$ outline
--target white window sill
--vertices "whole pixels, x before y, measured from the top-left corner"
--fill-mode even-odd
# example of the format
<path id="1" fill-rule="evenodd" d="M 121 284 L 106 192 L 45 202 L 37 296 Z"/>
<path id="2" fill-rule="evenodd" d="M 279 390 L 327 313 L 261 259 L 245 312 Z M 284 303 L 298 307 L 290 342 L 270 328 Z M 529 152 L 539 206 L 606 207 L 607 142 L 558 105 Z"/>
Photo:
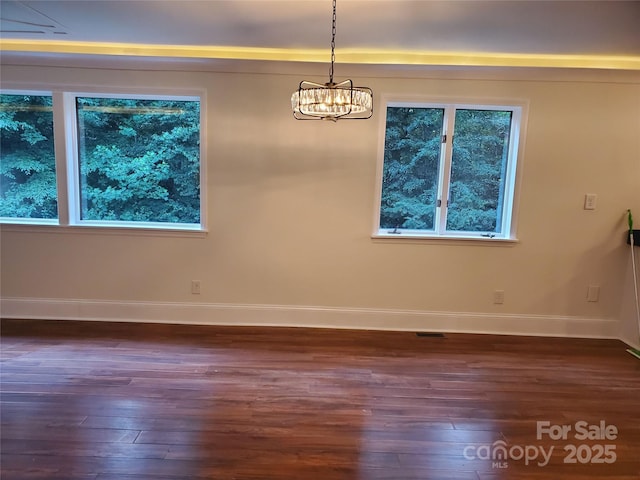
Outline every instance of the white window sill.
<path id="1" fill-rule="evenodd" d="M 386 243 L 420 243 L 443 244 L 451 245 L 462 244 L 474 244 L 498 246 L 512 246 L 520 242 L 515 238 L 492 237 L 494 238 L 484 237 L 458 236 L 415 234 L 407 234 L 409 233 L 398 234 L 374 233 L 371 237 L 375 242 Z"/>
<path id="2" fill-rule="evenodd" d="M 208 231 L 203 229 L 198 228 L 174 226 L 161 226 L 163 227 L 144 225 L 93 225 L 89 224 L 83 225 L 62 225 L 51 223 L 51 221 L 33 222 L 11 222 L 3 220 L 0 224 L 1 232 L 36 233 L 86 234 L 100 235 L 141 236 L 172 237 L 188 237 L 195 238 L 207 236 Z"/>

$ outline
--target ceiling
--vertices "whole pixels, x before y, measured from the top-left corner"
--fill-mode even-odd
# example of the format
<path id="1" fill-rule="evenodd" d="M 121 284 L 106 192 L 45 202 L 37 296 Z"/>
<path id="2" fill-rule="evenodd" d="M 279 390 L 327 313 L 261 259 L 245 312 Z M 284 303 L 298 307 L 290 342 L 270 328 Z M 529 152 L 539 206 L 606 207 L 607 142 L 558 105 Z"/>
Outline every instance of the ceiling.
<path id="1" fill-rule="evenodd" d="M 506 62 L 523 62 L 524 67 L 546 58 L 552 66 L 560 66 L 574 58 L 631 61 L 632 69 L 640 69 L 640 1 L 535 1 L 337 0 L 336 60 L 352 63 L 381 63 L 402 64 L 438 62 L 464 65 L 466 59 L 494 59 L 501 58 Z M 128 0 L 23 1 L 1 0 L 0 5 L 2 53 L 19 51 L 58 54 L 108 54 L 181 57 L 234 58 L 243 60 L 326 61 L 331 32 L 331 0 Z"/>

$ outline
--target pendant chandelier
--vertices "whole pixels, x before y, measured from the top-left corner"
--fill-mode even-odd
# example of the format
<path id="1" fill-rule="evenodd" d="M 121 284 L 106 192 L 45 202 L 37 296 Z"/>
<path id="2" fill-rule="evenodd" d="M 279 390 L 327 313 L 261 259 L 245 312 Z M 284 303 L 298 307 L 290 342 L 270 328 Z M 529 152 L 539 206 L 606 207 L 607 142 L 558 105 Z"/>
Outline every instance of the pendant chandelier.
<path id="1" fill-rule="evenodd" d="M 329 82 L 322 84 L 306 81 L 300 82 L 298 89 L 293 93 L 291 100 L 294 118 L 298 120 L 330 120 L 335 122 L 339 119 L 369 119 L 373 113 L 373 93 L 371 89 L 366 87 L 355 87 L 350 79 L 339 83 L 334 82 L 335 45 L 336 27 L 336 0 L 333 0 L 332 34 L 331 45 L 331 61 L 329 73 Z"/>

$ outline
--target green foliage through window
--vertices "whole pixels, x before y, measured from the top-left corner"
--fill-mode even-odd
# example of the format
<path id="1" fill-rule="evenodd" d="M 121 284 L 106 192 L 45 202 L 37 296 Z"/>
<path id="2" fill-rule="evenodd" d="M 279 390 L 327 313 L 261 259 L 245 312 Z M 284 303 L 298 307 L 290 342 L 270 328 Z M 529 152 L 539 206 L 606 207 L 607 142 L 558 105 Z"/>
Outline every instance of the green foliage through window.
<path id="1" fill-rule="evenodd" d="M 500 233 L 502 222 L 502 210 L 512 112 L 504 111 L 458 109 L 456 111 L 450 186 L 449 203 L 447 210 L 447 230 L 456 231 L 489 232 Z"/>
<path id="2" fill-rule="evenodd" d="M 440 151 L 444 114 L 444 110 L 436 108 L 398 108 L 388 108 L 385 141 L 381 218 L 380 222 L 381 228 L 394 229 L 434 230 L 440 158 Z"/>
<path id="3" fill-rule="evenodd" d="M 47 95 L 35 95 L 1 94 L 0 99 L 0 217 L 34 219 L 56 219 L 58 215 L 53 125 L 52 97 Z"/>
<path id="4" fill-rule="evenodd" d="M 182 223 L 200 223 L 200 217 L 200 105 L 198 101 L 154 100 L 76 97 L 79 139 L 81 216 L 82 220 Z"/>

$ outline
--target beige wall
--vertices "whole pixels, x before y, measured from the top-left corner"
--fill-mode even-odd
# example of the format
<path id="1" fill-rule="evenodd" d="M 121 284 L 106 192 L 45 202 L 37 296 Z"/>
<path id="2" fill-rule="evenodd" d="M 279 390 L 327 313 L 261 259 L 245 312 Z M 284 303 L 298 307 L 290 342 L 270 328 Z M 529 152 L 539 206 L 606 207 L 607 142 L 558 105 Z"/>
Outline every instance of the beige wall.
<path id="1" fill-rule="evenodd" d="M 505 79 L 474 80 L 454 70 L 428 78 L 366 78 L 357 82 L 372 87 L 378 99 L 383 94 L 411 94 L 524 99 L 530 104 L 517 219 L 519 244 L 511 245 L 371 240 L 380 116 L 365 122 L 296 122 L 291 116 L 288 98 L 302 76 L 291 75 L 196 72 L 160 72 L 17 66 L 3 66 L 2 82 L 31 83 L 43 79 L 54 84 L 201 88 L 207 91 L 208 234 L 204 236 L 160 236 L 13 227 L 3 227 L 1 235 L 2 296 L 7 299 L 59 299 L 216 304 L 308 306 L 430 312 L 467 312 L 485 315 L 520 315 L 562 318 L 617 320 L 624 316 L 621 307 L 627 280 L 628 247 L 624 244 L 625 209 L 633 208 L 640 224 L 640 80 L 619 77 L 615 72 L 583 80 L 559 75 L 530 81 L 524 73 Z M 598 210 L 582 210 L 584 193 L 598 194 Z M 588 304 L 586 296 L 588 285 L 601 285 L 600 302 Z M 492 291 L 505 289 L 505 305 L 492 305 Z M 202 281 L 202 295 L 190 294 L 191 279 Z"/>

